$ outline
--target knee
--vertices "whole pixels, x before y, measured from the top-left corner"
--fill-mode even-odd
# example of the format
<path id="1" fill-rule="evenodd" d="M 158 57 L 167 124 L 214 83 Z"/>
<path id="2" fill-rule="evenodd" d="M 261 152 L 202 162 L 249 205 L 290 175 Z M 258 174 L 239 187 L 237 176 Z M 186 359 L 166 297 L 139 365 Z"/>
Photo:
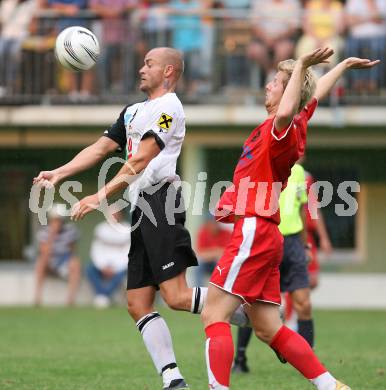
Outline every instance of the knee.
<path id="1" fill-rule="evenodd" d="M 182 294 L 165 292 L 162 295 L 163 298 L 168 307 L 174 310 L 185 310 L 185 300 L 183 296 L 180 295 Z"/>
<path id="2" fill-rule="evenodd" d="M 146 308 L 143 304 L 134 301 L 128 300 L 127 305 L 128 314 L 136 321 L 137 321 L 145 315 L 151 312 L 153 308 Z"/>
<path id="3" fill-rule="evenodd" d="M 266 57 L 268 53 L 266 49 L 261 45 L 257 43 L 253 43 L 247 47 L 247 57 L 254 60 L 261 60 L 262 58 L 266 58 Z"/>
<path id="4" fill-rule="evenodd" d="M 280 43 L 275 47 L 275 54 L 277 59 L 279 60 L 283 60 L 291 56 L 294 50 L 294 45 L 289 41 L 285 41 Z"/>
<path id="5" fill-rule="evenodd" d="M 310 297 L 305 297 L 301 299 L 300 299 L 295 302 L 295 310 L 296 310 L 299 317 L 301 320 L 303 317 L 307 317 L 311 316 L 312 307 Z"/>
<path id="6" fill-rule="evenodd" d="M 257 338 L 261 340 L 263 342 L 269 345 L 273 338 L 276 333 L 277 332 L 265 327 L 254 328 L 254 332 Z"/>

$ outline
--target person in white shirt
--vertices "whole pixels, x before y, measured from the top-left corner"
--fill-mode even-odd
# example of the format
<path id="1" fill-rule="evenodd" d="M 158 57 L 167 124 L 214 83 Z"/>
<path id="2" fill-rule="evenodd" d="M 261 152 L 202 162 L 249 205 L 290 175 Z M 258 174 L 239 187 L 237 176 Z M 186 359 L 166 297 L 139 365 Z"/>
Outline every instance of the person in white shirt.
<path id="1" fill-rule="evenodd" d="M 376 58 L 380 59 L 380 65 L 371 69 L 367 72 L 353 71 L 348 78 L 348 85 L 357 94 L 377 94 L 380 86 L 385 86 L 385 67 L 386 45 L 386 0 L 348 0 L 345 5 L 345 9 L 348 29 L 348 37 L 346 43 L 346 54 L 348 57 L 353 56 L 364 56 L 368 58 Z"/>
<path id="2" fill-rule="evenodd" d="M 131 234 L 130 225 L 124 219 L 124 214 L 120 211 L 116 211 L 112 213 L 111 220 L 102 222 L 95 227 L 94 234 L 94 238 L 91 246 L 90 255 L 91 261 L 86 268 L 86 274 L 96 294 L 94 298 L 94 305 L 101 308 L 109 306 L 113 295 L 117 291 L 126 275 L 127 265 L 127 254 L 130 248 L 130 240 Z"/>

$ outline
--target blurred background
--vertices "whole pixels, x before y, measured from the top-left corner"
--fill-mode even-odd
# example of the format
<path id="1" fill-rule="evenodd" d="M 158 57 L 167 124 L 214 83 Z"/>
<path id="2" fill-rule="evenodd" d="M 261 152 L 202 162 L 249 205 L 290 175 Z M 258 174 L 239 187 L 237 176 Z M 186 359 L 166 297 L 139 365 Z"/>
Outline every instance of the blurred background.
<path id="1" fill-rule="evenodd" d="M 320 76 L 345 56 L 357 56 L 382 59 L 381 65 L 369 71 L 351 72 L 336 86 L 329 98 L 321 103 L 310 125 L 307 154 L 304 166 L 316 180 L 331 181 L 334 191 L 331 203 L 322 210 L 332 249 L 321 253 L 322 273 L 320 286 L 314 295 L 315 305 L 321 307 L 363 307 L 386 308 L 386 110 L 386 0 L 310 0 L 306 1 L 288 0 L 171 0 L 136 1 L 132 0 L 2 0 L 0 6 L 0 304 L 34 304 L 34 268 L 39 252 L 39 223 L 36 215 L 29 210 L 29 197 L 32 179 L 39 171 L 52 169 L 68 161 L 80 150 L 101 136 L 105 128 L 114 122 L 124 106 L 145 99 L 136 89 L 138 72 L 146 51 L 155 46 L 172 46 L 184 52 L 187 70 L 177 92 L 184 104 L 187 117 L 187 133 L 179 163 L 179 172 L 183 180 L 196 185 L 199 172 L 207 172 L 204 210 L 208 209 L 211 186 L 221 180 L 230 180 L 244 140 L 253 128 L 265 118 L 264 85 L 273 75 L 277 62 L 325 45 L 333 47 L 336 53 L 329 65 L 314 70 Z M 53 50 L 57 33 L 70 25 L 81 25 L 91 29 L 100 38 L 101 54 L 95 69 L 79 74 L 69 73 L 57 64 Z M 76 225 L 79 235 L 72 243 L 82 271 L 90 261 L 90 249 L 95 238 L 94 226 L 103 220 L 101 213 L 94 213 Z M 350 193 L 358 202 L 358 212 L 352 216 L 336 216 L 335 205 L 344 204 L 336 190 L 342 181 L 360 182 L 360 192 Z M 43 295 L 46 303 L 61 304 L 66 302 L 65 283 L 50 279 Z M 96 192 L 98 167 L 74 178 L 82 183 L 82 192 L 77 197 Z M 206 219 L 205 215 L 193 215 L 188 211 L 188 227 L 196 244 L 198 231 Z M 83 270 L 81 288 L 75 302 L 90 303 L 92 298 L 90 285 Z M 62 202 L 57 192 L 55 201 Z"/>

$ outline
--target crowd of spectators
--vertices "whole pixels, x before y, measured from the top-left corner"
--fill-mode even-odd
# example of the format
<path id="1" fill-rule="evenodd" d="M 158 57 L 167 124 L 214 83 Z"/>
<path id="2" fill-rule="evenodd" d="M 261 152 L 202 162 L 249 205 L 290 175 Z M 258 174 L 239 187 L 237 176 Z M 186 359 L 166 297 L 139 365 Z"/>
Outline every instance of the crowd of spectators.
<path id="1" fill-rule="evenodd" d="M 135 88 L 137 72 L 144 54 L 150 47 L 170 45 L 182 51 L 186 61 L 186 71 L 179 90 L 188 96 L 193 97 L 210 92 L 218 92 L 225 86 L 250 87 L 254 72 L 258 72 L 258 81 L 251 84 L 261 88 L 270 77 L 278 61 L 299 55 L 314 48 L 325 45 L 333 47 L 336 53 L 327 67 L 333 65 L 343 56 L 359 56 L 382 59 L 382 64 L 368 72 L 352 72 L 351 79 L 347 80 L 346 90 L 358 95 L 378 94 L 379 87 L 385 87 L 386 1 L 381 0 L 139 0 L 2 0 L 0 4 L 0 97 L 19 94 L 30 95 L 61 94 L 76 102 L 85 101 L 96 95 L 126 95 Z M 101 57 L 95 70 L 80 74 L 69 73 L 56 65 L 53 53 L 55 38 L 59 31 L 71 25 L 81 25 L 92 29 L 98 35 L 102 48 Z"/>

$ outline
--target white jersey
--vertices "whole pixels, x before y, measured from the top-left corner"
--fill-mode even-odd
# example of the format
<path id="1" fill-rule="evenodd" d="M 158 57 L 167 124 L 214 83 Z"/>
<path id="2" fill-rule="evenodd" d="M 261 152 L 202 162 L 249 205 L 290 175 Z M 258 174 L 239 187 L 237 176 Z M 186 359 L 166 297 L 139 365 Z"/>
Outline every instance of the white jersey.
<path id="1" fill-rule="evenodd" d="M 94 237 L 90 251 L 90 256 L 94 264 L 99 270 L 103 270 L 105 268 L 111 268 L 116 272 L 124 271 L 127 267 L 128 255 L 130 249 L 131 235 L 130 225 L 125 222 L 115 223 L 104 221 L 96 226 L 94 233 Z"/>
<path id="2" fill-rule="evenodd" d="M 136 194 L 152 185 L 165 181 L 172 182 L 180 178 L 176 174 L 176 166 L 185 134 L 185 116 L 182 105 L 175 93 L 168 93 L 160 97 L 152 100 L 148 100 L 125 107 L 117 121 L 111 128 L 105 131 L 105 135 L 119 144 L 121 151 L 126 147 L 128 160 L 137 152 L 140 141 L 150 136 L 154 137 L 161 150 L 159 154 L 153 159 L 130 187 L 129 191 L 130 195 L 130 200 L 135 203 L 136 198 Z"/>

